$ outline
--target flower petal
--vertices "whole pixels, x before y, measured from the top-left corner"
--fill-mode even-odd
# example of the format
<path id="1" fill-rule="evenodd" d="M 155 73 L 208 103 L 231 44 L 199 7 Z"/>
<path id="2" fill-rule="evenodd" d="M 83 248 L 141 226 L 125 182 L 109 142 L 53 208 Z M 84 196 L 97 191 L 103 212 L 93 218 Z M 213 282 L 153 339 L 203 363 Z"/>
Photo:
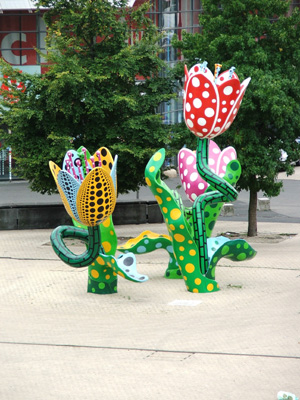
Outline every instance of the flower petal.
<path id="1" fill-rule="evenodd" d="M 54 163 L 50 160 L 49 166 L 56 183 L 58 189 L 65 208 L 70 217 L 80 222 L 76 207 L 76 198 L 79 187 L 79 183 L 69 174 L 65 171 L 63 171 Z"/>
<path id="2" fill-rule="evenodd" d="M 79 179 L 80 177 L 85 175 L 83 171 L 82 163 L 79 155 L 77 151 L 73 150 L 68 150 L 65 155 L 62 166 L 62 170 L 69 172 L 75 179 Z M 80 166 L 76 165 L 78 160 L 80 162 Z"/>
<path id="3" fill-rule="evenodd" d="M 115 194 L 117 198 L 117 167 L 118 155 L 116 155 L 114 159 L 113 166 L 111 172 L 111 174 L 110 174 L 112 178 L 115 190 Z"/>
<path id="4" fill-rule="evenodd" d="M 71 176 L 68 172 L 64 171 L 61 170 L 58 175 L 58 182 L 64 194 L 67 201 L 68 206 L 70 207 L 71 213 L 68 210 L 64 201 L 64 204 L 66 209 L 71 218 L 74 216 L 75 219 L 80 222 L 80 221 L 76 206 L 76 199 L 78 191 L 80 187 L 80 185 L 78 181 Z"/>
<path id="5" fill-rule="evenodd" d="M 186 94 L 184 104 L 184 115 L 185 121 L 188 127 L 195 135 L 203 138 L 210 135 L 213 131 L 219 114 L 219 96 L 216 84 L 215 85 L 211 71 L 207 68 L 202 70 L 196 66 L 189 71 L 189 78 L 186 87 Z"/>
<path id="6" fill-rule="evenodd" d="M 94 157 L 95 161 L 98 161 L 98 155 L 100 151 L 101 165 L 101 166 L 104 170 L 110 174 L 111 171 L 113 166 L 113 158 L 109 150 L 105 147 L 101 147 L 98 151 L 95 152 Z"/>
<path id="7" fill-rule="evenodd" d="M 88 174 L 82 183 L 78 192 L 76 203 L 79 217 L 82 223 L 88 226 L 94 226 L 99 224 L 106 220 L 107 217 L 111 215 L 115 207 L 116 199 L 114 187 L 112 179 L 109 173 L 101 167 L 96 167 Z"/>
<path id="8" fill-rule="evenodd" d="M 117 162 L 118 158 L 117 154 L 113 160 L 113 158 L 109 150 L 105 147 L 101 147 L 98 151 L 95 152 L 94 157 L 95 162 L 97 167 L 99 165 L 99 161 L 101 161 L 101 165 L 103 169 L 107 171 L 111 175 L 113 182 L 115 190 L 115 194 L 117 198 Z"/>
<path id="9" fill-rule="evenodd" d="M 220 177 L 224 177 L 228 163 L 233 160 L 237 159 L 237 155 L 236 151 L 233 147 L 229 146 L 230 147 L 225 148 L 220 154 L 218 158 L 216 168 L 216 172 Z"/>
<path id="10" fill-rule="evenodd" d="M 179 151 L 178 156 L 179 175 L 184 189 L 187 196 L 191 202 L 194 202 L 197 197 L 201 194 L 204 193 L 208 185 L 201 177 L 197 171 L 196 166 L 196 153 L 186 148 L 184 148 Z"/>
<path id="11" fill-rule="evenodd" d="M 238 96 L 235 101 L 235 102 L 232 107 L 230 112 L 227 117 L 222 127 L 221 128 L 221 133 L 228 129 L 232 123 L 236 116 L 240 106 L 247 87 L 250 82 L 251 78 L 246 78 L 240 86 L 240 90 Z"/>

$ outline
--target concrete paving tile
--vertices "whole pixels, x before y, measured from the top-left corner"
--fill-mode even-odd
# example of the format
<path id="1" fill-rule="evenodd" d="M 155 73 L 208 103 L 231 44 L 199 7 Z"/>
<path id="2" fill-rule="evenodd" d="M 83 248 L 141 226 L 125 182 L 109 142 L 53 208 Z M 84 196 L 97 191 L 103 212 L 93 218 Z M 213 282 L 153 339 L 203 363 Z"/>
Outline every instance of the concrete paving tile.
<path id="1" fill-rule="evenodd" d="M 14 345 L 0 344 L 2 367 L 0 371 L 1 386 L 0 391 L 0 398 L 14 400 L 66 400 L 99 398 L 103 400 L 115 399 L 119 400 L 162 399 L 179 400 L 186 399 L 195 400 L 207 398 L 226 400 L 252 400 L 258 398 L 266 400 L 275 400 L 278 390 L 288 390 L 294 392 L 300 392 L 299 375 L 300 360 L 283 358 L 283 359 L 212 354 L 194 354 L 105 349 L 64 346 L 52 346 Z"/>

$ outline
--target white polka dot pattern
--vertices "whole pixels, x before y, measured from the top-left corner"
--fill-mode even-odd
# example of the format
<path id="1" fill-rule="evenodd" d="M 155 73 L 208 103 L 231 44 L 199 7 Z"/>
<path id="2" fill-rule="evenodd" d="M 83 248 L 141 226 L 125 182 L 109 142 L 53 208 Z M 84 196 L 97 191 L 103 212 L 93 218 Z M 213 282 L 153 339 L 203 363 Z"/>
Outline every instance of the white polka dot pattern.
<path id="1" fill-rule="evenodd" d="M 231 125 L 236 116 L 246 89 L 249 83 L 251 78 L 247 78 L 241 85 L 237 75 L 234 71 L 231 78 L 229 71 L 222 72 L 215 81 L 215 79 L 212 73 L 207 67 L 197 64 L 188 71 L 185 66 L 184 105 L 184 117 L 188 128 L 198 137 L 211 139 L 225 132 Z"/>
<path id="2" fill-rule="evenodd" d="M 207 182 L 204 181 L 196 170 L 196 153 L 186 148 L 184 148 L 179 151 L 178 155 L 179 175 L 184 189 L 187 196 L 191 202 L 194 202 L 197 197 L 205 192 L 208 186 Z M 225 175 L 227 164 L 231 161 L 238 158 L 235 149 L 232 147 L 228 147 L 221 151 L 217 144 L 214 141 L 210 140 L 209 145 L 209 166 L 212 171 L 221 177 Z"/>

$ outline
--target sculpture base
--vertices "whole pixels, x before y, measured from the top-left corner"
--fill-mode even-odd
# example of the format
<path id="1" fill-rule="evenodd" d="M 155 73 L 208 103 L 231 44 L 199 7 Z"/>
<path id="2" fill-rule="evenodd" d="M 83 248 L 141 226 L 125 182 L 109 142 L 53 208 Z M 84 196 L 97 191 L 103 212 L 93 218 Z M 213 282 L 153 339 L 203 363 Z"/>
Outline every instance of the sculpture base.
<path id="1" fill-rule="evenodd" d="M 88 286 L 87 291 L 88 293 L 101 294 L 110 294 L 117 293 L 117 278 L 110 282 L 101 282 L 94 280 L 89 277 L 88 282 Z"/>

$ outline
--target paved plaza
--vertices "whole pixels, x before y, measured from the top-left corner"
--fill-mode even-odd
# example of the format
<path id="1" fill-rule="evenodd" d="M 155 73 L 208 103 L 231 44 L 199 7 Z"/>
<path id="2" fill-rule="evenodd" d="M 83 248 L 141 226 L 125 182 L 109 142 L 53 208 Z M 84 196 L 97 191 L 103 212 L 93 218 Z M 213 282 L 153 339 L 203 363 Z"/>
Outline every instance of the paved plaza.
<path id="1" fill-rule="evenodd" d="M 162 250 L 146 255 L 138 255 L 138 271 L 149 276 L 149 282 L 138 284 L 119 278 L 118 294 L 102 296 L 87 293 L 87 268 L 74 269 L 62 263 L 56 256 L 49 243 L 50 230 L 0 231 L 1 254 L 0 263 L 1 286 L 0 291 L 1 328 L 0 333 L 0 400 L 93 399 L 211 399 L 229 400 L 276 399 L 277 391 L 286 390 L 299 395 L 300 391 L 300 269 L 299 264 L 300 224 L 264 224 L 259 231 L 265 235 L 248 240 L 259 253 L 253 260 L 235 263 L 222 259 L 217 268 L 217 278 L 222 291 L 209 294 L 195 294 L 187 292 L 183 280 L 165 280 L 163 275 L 168 263 L 168 254 Z M 160 233 L 166 232 L 163 223 L 150 226 L 134 225 L 115 227 L 122 241 L 136 236 L 145 228 Z M 245 232 L 246 224 L 242 222 L 231 222 L 230 231 Z M 222 221 L 216 225 L 216 233 L 227 232 L 228 224 Z"/>

